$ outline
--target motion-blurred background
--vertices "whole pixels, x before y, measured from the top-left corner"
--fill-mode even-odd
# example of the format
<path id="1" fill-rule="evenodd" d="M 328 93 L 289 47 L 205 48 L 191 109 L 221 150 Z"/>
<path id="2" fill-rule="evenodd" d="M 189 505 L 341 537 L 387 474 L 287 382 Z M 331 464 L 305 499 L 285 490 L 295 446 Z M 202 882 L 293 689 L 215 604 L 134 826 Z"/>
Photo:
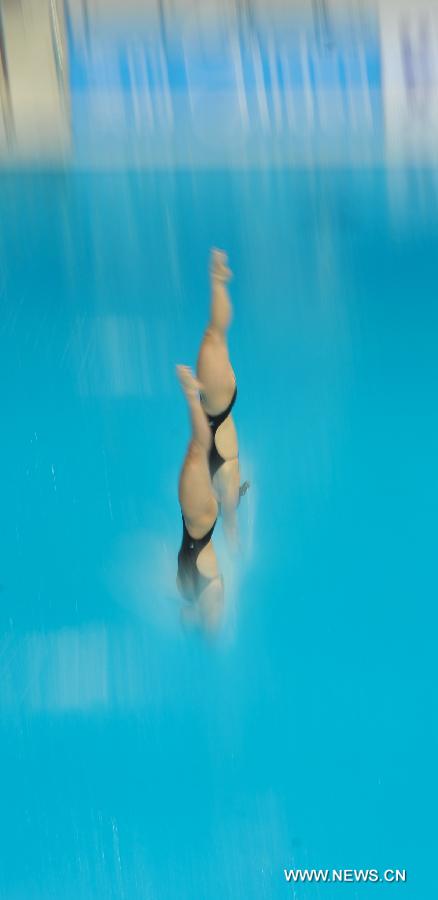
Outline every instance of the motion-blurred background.
<path id="1" fill-rule="evenodd" d="M 157 165 L 279 163 L 319 161 L 341 163 L 433 161 L 436 153 L 438 24 L 434 4 L 421 0 L 414 5 L 406 0 L 344 0 L 311 0 L 307 3 L 254 0 L 203 1 L 151 0 L 105 0 L 3 0 L 1 7 L 1 96 L 0 145 L 2 162 L 14 159 L 67 159 L 77 165 L 137 162 Z"/>
<path id="2" fill-rule="evenodd" d="M 434 896 L 437 833 L 436 608 L 437 423 L 438 145 L 438 8 L 431 0 L 306 0 L 136 0 L 0 0 L 0 900 L 322 900 L 380 893 L 416 900 Z M 174 364 L 194 364 L 209 310 L 208 255 L 212 245 L 227 249 L 233 271 L 230 351 L 238 382 L 237 420 L 242 476 L 252 484 L 239 509 L 242 554 L 230 560 L 218 524 L 214 536 L 226 584 L 226 615 L 214 640 L 182 631 L 175 577 L 181 530 L 176 481 L 190 432 Z M 286 884 L 283 870 L 290 867 L 407 869 L 406 884 Z"/>

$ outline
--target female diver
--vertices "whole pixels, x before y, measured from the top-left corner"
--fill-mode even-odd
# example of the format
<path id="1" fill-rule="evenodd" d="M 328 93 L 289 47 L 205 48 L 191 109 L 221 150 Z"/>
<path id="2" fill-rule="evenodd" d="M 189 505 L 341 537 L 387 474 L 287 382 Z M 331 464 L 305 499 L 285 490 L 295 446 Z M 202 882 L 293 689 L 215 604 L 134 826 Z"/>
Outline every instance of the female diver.
<path id="1" fill-rule="evenodd" d="M 220 508 L 227 540 L 234 546 L 237 542 L 236 511 L 240 498 L 250 486 L 247 481 L 240 487 L 237 433 L 231 414 L 237 395 L 236 379 L 229 358 L 227 343 L 227 332 L 231 319 L 231 303 L 226 285 L 231 276 L 225 252 L 213 249 L 211 260 L 211 317 L 200 347 L 197 366 L 198 381 L 187 366 L 177 366 L 177 373 L 188 404 L 191 418 L 192 436 L 184 461 L 179 482 L 179 497 L 183 520 L 183 538 L 178 557 L 177 586 L 184 598 L 192 602 L 182 611 L 186 620 L 197 621 L 209 630 L 217 627 L 223 610 L 224 596 L 223 583 L 212 541 L 212 537 Z"/>
<path id="2" fill-rule="evenodd" d="M 232 309 L 227 284 L 231 277 L 227 256 L 223 251 L 213 249 L 211 259 L 211 316 L 201 344 L 197 365 L 197 375 L 202 387 L 201 402 L 207 416 L 212 438 L 209 454 L 209 467 L 211 480 L 220 506 L 226 536 L 231 546 L 237 543 L 237 523 L 236 510 L 241 496 L 245 493 L 249 486 L 247 481 L 240 487 L 240 477 L 237 433 L 231 413 L 237 397 L 236 378 L 229 358 L 227 342 L 227 332 L 232 318 Z"/>
<path id="3" fill-rule="evenodd" d="M 180 475 L 179 486 L 179 498 L 183 520 L 183 540 L 178 556 L 177 586 L 181 594 L 190 603 L 182 610 L 185 620 L 199 623 L 208 630 L 214 630 L 219 623 L 223 607 L 223 583 L 212 541 L 212 537 L 218 514 L 218 505 L 212 486 L 209 467 L 209 456 L 212 440 L 209 424 L 199 398 L 200 385 L 189 368 L 185 366 L 177 366 L 177 373 L 188 404 L 191 419 L 192 435 Z"/>

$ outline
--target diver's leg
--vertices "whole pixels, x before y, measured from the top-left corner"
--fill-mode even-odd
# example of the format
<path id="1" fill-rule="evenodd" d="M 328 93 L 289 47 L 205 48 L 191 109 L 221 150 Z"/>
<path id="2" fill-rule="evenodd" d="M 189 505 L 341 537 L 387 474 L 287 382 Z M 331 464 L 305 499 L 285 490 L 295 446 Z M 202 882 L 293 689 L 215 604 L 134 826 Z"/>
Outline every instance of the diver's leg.
<path id="1" fill-rule="evenodd" d="M 218 628 L 222 619 L 224 608 L 224 592 L 222 579 L 219 576 L 211 581 L 209 585 L 203 590 L 197 602 L 184 604 L 181 610 L 181 619 L 184 626 L 191 629 L 198 627 L 202 628 L 206 633 L 213 634 Z"/>
<path id="2" fill-rule="evenodd" d="M 240 498 L 240 474 L 238 457 L 231 460 L 225 461 L 219 469 L 215 476 L 213 484 L 220 502 L 224 532 L 229 546 L 234 547 L 238 544 L 237 509 Z"/>
<path id="3" fill-rule="evenodd" d="M 214 249 L 212 252 L 210 269 L 211 281 L 211 309 L 209 329 L 214 335 L 226 341 L 226 334 L 231 321 L 232 313 L 232 307 L 227 287 L 227 283 L 231 277 L 231 272 L 228 266 L 228 262 L 226 253 L 222 251 Z"/>
<path id="4" fill-rule="evenodd" d="M 211 634 L 217 631 L 222 619 L 224 608 L 224 592 L 222 579 L 218 576 L 205 588 L 200 597 L 198 602 L 199 618 L 200 623 L 205 631 Z"/>
<path id="5" fill-rule="evenodd" d="M 217 516 L 217 502 L 212 487 L 208 462 L 208 454 L 211 443 L 211 433 L 206 416 L 199 399 L 199 384 L 188 367 L 178 365 L 177 373 L 188 404 L 192 430 L 192 436 L 180 475 L 179 486 L 179 499 L 185 521 L 190 534 L 195 538 L 203 536 L 213 524 Z"/>
<path id="6" fill-rule="evenodd" d="M 202 383 L 203 405 L 208 412 L 214 414 L 220 412 L 228 406 L 235 388 L 235 378 L 228 354 L 227 333 L 232 314 L 232 308 L 227 286 L 231 274 L 228 268 L 226 254 L 221 251 L 213 250 L 211 260 L 211 301 L 210 318 L 201 343 L 197 363 L 197 375 Z"/>

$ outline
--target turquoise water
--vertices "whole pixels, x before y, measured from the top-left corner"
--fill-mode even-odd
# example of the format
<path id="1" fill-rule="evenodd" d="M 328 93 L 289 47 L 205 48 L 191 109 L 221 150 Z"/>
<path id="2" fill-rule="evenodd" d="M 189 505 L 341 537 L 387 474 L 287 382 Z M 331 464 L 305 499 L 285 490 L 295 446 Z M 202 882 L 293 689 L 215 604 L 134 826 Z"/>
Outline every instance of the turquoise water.
<path id="1" fill-rule="evenodd" d="M 0 182 L 0 258 L 2 433 L 0 709 L 2 797 L 0 897 L 9 900 L 113 898 L 167 900 L 352 896 L 379 893 L 375 885 L 286 885 L 284 867 L 407 868 L 408 882 L 382 889 L 415 900 L 428 896 L 436 841 L 436 663 L 437 356 L 438 210 L 433 172 L 300 171 L 2 175 Z M 212 244 L 227 248 L 235 275 L 232 287 L 235 316 L 230 342 L 239 388 L 237 414 L 243 474 L 252 486 L 240 509 L 243 555 L 231 562 L 217 533 L 227 589 L 227 614 L 221 633 L 213 642 L 181 631 L 174 581 L 181 526 L 175 486 L 189 431 L 174 371 L 175 362 L 194 363 L 208 305 L 207 257 Z"/>

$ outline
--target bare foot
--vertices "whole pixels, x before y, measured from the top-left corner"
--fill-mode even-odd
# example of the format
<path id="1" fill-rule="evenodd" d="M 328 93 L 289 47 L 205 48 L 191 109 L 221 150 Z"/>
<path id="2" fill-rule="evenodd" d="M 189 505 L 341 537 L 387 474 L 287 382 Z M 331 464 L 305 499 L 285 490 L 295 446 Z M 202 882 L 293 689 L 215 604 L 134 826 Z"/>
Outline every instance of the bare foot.
<path id="1" fill-rule="evenodd" d="M 183 391 L 187 398 L 198 395 L 202 388 L 201 383 L 197 380 L 189 366 L 181 365 L 176 365 L 176 371 Z"/>
<path id="2" fill-rule="evenodd" d="M 228 266 L 228 260 L 227 255 L 224 251 L 217 249 L 212 249 L 211 254 L 210 271 L 212 280 L 224 283 L 228 282 L 232 276 L 231 271 Z"/>

